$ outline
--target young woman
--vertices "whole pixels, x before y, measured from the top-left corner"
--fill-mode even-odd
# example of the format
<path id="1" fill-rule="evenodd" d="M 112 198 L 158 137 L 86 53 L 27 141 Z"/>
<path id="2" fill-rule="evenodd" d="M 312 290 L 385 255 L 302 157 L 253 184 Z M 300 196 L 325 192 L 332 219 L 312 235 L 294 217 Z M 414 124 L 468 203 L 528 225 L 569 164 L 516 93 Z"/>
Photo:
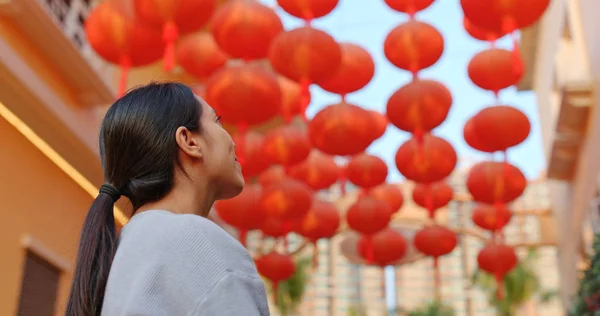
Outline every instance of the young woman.
<path id="1" fill-rule="evenodd" d="M 156 83 L 132 90 L 112 105 L 102 123 L 100 135 L 100 149 L 105 181 L 84 222 L 74 277 L 66 314 L 70 316 L 114 316 L 137 315 L 186 316 L 190 315 L 227 316 L 231 315 L 260 316 L 269 314 L 264 285 L 255 268 L 253 261 L 245 249 L 222 229 L 206 218 L 215 200 L 232 198 L 241 192 L 244 182 L 236 156 L 232 139 L 219 123 L 219 118 L 208 104 L 195 96 L 187 86 L 175 83 Z M 121 195 L 129 198 L 135 214 L 122 230 L 117 240 L 112 207 Z"/>

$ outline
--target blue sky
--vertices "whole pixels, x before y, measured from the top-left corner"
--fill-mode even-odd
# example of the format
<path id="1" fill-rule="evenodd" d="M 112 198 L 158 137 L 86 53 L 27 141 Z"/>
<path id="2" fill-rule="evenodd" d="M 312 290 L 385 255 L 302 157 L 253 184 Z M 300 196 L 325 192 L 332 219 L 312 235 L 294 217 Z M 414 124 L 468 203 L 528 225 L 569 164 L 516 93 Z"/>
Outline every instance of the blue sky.
<path id="1" fill-rule="evenodd" d="M 445 138 L 454 146 L 458 155 L 466 161 L 489 159 L 490 155 L 477 152 L 469 147 L 463 140 L 462 133 L 464 122 L 485 106 L 493 104 L 494 98 L 492 93 L 479 89 L 469 79 L 467 73 L 467 65 L 473 55 L 490 45 L 473 39 L 462 28 L 462 13 L 458 0 L 437 0 L 432 6 L 417 14 L 417 19 L 432 24 L 443 34 L 445 41 L 445 51 L 440 60 L 433 66 L 421 72 L 420 77 L 433 79 L 443 82 L 452 92 L 454 103 L 447 120 L 433 132 Z M 399 24 L 407 20 L 407 16 L 392 10 L 381 0 L 340 0 L 338 7 L 330 14 L 313 22 L 314 27 L 324 30 L 340 42 L 351 42 L 359 45 L 369 51 L 375 60 L 376 70 L 374 78 L 365 88 L 347 96 L 349 102 L 384 113 L 387 100 L 391 94 L 411 79 L 407 72 L 396 68 L 385 58 L 383 51 L 383 42 L 390 30 Z M 529 179 L 536 178 L 545 167 L 536 98 L 533 92 L 517 92 L 515 88 L 501 91 L 500 99 L 504 103 L 518 108 L 527 114 L 532 124 L 532 132 L 525 142 L 509 151 L 509 160 L 523 171 Z M 403 179 L 395 167 L 394 158 L 397 149 L 410 135 L 390 125 L 382 138 L 377 141 L 368 149 L 369 153 L 377 155 L 387 162 L 389 169 L 388 181 L 395 182 Z M 325 106 L 339 101 L 339 96 L 330 94 L 313 85 L 311 89 L 312 102 L 306 114 L 310 118 Z M 302 21 L 288 15 L 283 10 L 278 9 L 287 30 L 302 25 Z M 510 48 L 513 44 L 506 38 L 497 43 L 499 47 Z M 261 0 L 267 4 L 273 4 L 276 0 Z"/>

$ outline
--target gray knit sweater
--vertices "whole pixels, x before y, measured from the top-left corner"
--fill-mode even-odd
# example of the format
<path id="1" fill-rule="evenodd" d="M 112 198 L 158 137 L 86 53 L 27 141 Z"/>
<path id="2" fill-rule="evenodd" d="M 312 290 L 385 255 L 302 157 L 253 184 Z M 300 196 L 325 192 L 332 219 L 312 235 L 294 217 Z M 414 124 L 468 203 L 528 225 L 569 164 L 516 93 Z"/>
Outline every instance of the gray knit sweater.
<path id="1" fill-rule="evenodd" d="M 244 247 L 220 227 L 211 221 L 200 216 L 175 214 L 167 211 L 145 211 L 133 217 L 121 232 L 119 244 L 110 272 L 103 305 L 102 316 L 194 316 L 198 315 L 215 316 L 241 315 L 246 316 L 262 316 L 269 315 L 268 306 L 263 281 L 258 275 L 252 259 Z"/>

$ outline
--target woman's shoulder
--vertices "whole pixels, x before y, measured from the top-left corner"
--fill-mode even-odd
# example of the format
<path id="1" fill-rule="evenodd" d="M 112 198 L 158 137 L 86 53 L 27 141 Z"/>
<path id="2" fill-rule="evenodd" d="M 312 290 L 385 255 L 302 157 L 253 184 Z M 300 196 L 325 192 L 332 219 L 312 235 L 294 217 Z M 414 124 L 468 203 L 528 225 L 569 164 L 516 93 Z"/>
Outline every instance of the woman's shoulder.
<path id="1" fill-rule="evenodd" d="M 233 270 L 247 274 L 256 274 L 256 270 L 253 262 L 246 249 L 235 239 L 220 226 L 208 219 L 200 216 L 188 214 L 176 214 L 166 211 L 145 211 L 144 213 L 134 216 L 129 224 L 124 228 L 122 242 L 131 237 L 136 239 L 143 238 L 155 248 L 162 248 L 159 255 L 178 257 L 184 256 L 187 260 L 205 264 L 207 263 L 222 267 L 228 270 Z M 129 236 L 130 232 L 136 235 L 135 230 L 146 236 Z"/>

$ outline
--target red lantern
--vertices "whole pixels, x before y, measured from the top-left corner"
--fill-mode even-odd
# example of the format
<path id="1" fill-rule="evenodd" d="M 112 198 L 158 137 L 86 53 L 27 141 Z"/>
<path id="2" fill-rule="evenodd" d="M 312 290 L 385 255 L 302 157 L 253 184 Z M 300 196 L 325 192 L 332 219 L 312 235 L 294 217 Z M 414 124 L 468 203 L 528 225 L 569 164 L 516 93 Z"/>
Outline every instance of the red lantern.
<path id="1" fill-rule="evenodd" d="M 322 17 L 330 13 L 337 5 L 339 0 L 276 0 L 281 8 L 292 16 L 306 20 L 310 20 L 316 18 Z"/>
<path id="2" fill-rule="evenodd" d="M 408 245 L 403 235 L 394 229 L 388 227 L 376 233 L 371 237 L 373 257 L 372 262 L 382 267 L 384 267 L 403 258 L 407 254 Z M 368 239 L 362 236 L 357 245 L 358 253 L 364 258 L 368 258 Z"/>
<path id="3" fill-rule="evenodd" d="M 405 13 L 412 15 L 417 12 L 423 10 L 431 5 L 435 0 L 385 0 L 385 3 L 391 8 L 397 11 Z"/>
<path id="4" fill-rule="evenodd" d="M 342 55 L 340 46 L 331 36 L 324 32 L 310 27 L 302 27 L 289 31 L 280 33 L 273 41 L 269 53 L 269 59 L 274 69 L 279 73 L 293 80 L 304 84 L 313 83 L 319 83 L 332 77 L 341 65 Z"/>
<path id="5" fill-rule="evenodd" d="M 369 190 L 368 195 L 373 198 L 384 202 L 390 206 L 390 210 L 394 213 L 400 210 L 404 202 L 403 192 L 397 185 L 389 184 L 384 183 L 376 187 Z"/>
<path id="6" fill-rule="evenodd" d="M 234 198 L 226 200 L 220 200 L 215 203 L 215 208 L 219 217 L 226 223 L 240 230 L 239 240 L 245 247 L 246 241 L 246 235 L 247 231 L 260 228 L 266 217 L 266 215 L 260 207 L 259 203 L 262 192 L 262 188 L 258 185 L 254 184 L 246 184 L 242 192 Z"/>
<path id="7" fill-rule="evenodd" d="M 281 90 L 282 96 L 282 100 L 281 111 L 285 122 L 290 124 L 292 118 L 303 113 L 303 102 L 309 105 L 311 96 L 309 94 L 305 96 L 302 94 L 302 90 L 299 84 L 287 78 L 282 76 L 278 76 L 278 80 Z"/>
<path id="8" fill-rule="evenodd" d="M 113 64 L 120 65 L 121 69 L 121 75 L 118 94 L 120 96 L 124 94 L 127 84 L 127 77 L 130 68 L 147 65 L 160 59 L 164 48 L 161 44 L 161 32 L 147 27 L 133 17 L 133 12 L 128 11 L 124 2 L 119 0 L 112 0 L 100 3 L 89 14 L 85 23 L 85 31 L 87 40 L 96 53 L 105 60 Z"/>
<path id="9" fill-rule="evenodd" d="M 275 302 L 277 302 L 277 292 L 278 284 L 282 281 L 284 281 L 292 277 L 295 271 L 295 263 L 289 255 L 285 255 L 274 252 L 264 255 L 255 260 L 257 271 L 272 282 L 272 290 Z"/>
<path id="10" fill-rule="evenodd" d="M 372 120 L 373 124 L 371 129 L 372 133 L 370 134 L 372 134 L 371 139 L 376 140 L 383 136 L 387 129 L 388 124 L 389 124 L 388 120 L 386 116 L 376 111 L 370 110 L 368 110 L 368 112 L 372 118 Z"/>
<path id="11" fill-rule="evenodd" d="M 478 226 L 484 229 L 494 232 L 503 229 L 509 222 L 512 216 L 511 211 L 504 205 L 496 205 L 496 206 L 485 204 L 478 204 L 474 209 L 472 215 L 472 221 Z"/>
<path id="12" fill-rule="evenodd" d="M 279 218 L 288 223 L 299 220 L 304 217 L 309 210 L 311 206 L 313 198 L 310 188 L 301 182 L 290 178 L 285 178 L 279 182 L 271 184 L 264 188 L 260 203 L 266 215 Z"/>
<path id="13" fill-rule="evenodd" d="M 244 157 L 244 159 L 239 161 L 241 165 L 243 174 L 246 179 L 256 176 L 266 170 L 273 162 L 263 155 L 262 148 L 264 141 L 264 137 L 260 134 L 252 131 L 247 133 L 235 135 L 234 142 L 237 144 L 236 149 L 236 153 L 238 157 Z"/>
<path id="14" fill-rule="evenodd" d="M 314 199 L 310 210 L 299 223 L 297 230 L 298 233 L 314 242 L 322 238 L 329 238 L 334 236 L 338 229 L 340 222 L 340 216 L 338 210 L 334 204 L 317 199 Z"/>
<path id="15" fill-rule="evenodd" d="M 366 154 L 363 153 L 355 156 L 349 161 L 346 167 L 346 176 L 352 183 L 362 188 L 369 189 L 385 182 L 388 172 L 387 166 L 383 160 L 375 156 Z"/>
<path id="16" fill-rule="evenodd" d="M 463 25 L 468 34 L 472 37 L 479 40 L 484 41 L 494 41 L 500 38 L 506 34 L 507 33 L 504 33 L 500 35 L 480 28 L 472 24 L 468 19 L 464 18 L 463 19 Z"/>
<path id="17" fill-rule="evenodd" d="M 260 229 L 264 235 L 274 238 L 280 238 L 285 237 L 288 233 L 292 231 L 293 226 L 285 223 L 284 221 L 279 218 L 273 217 L 268 217 L 261 223 Z"/>
<path id="18" fill-rule="evenodd" d="M 373 141 L 373 132 L 371 131 L 374 120 L 372 115 L 367 111 L 355 105 L 344 102 L 328 106 L 315 115 L 308 125 L 309 137 L 313 145 L 324 153 L 332 155 L 350 156 L 363 152 Z"/>
<path id="19" fill-rule="evenodd" d="M 431 225 L 423 228 L 415 234 L 413 241 L 415 247 L 423 254 L 436 258 L 451 253 L 457 245 L 457 237 L 455 232 L 443 226 L 435 225 Z"/>
<path id="20" fill-rule="evenodd" d="M 313 189 L 316 190 L 322 190 L 328 188 L 336 182 L 340 174 L 340 169 L 333 158 L 333 157 L 324 154 L 314 149 L 304 161 L 291 167 L 288 171 L 289 176 L 305 183 Z"/>
<path id="21" fill-rule="evenodd" d="M 499 34 L 506 34 L 531 25 L 539 19 L 549 5 L 550 0 L 530 0 L 526 1 L 512 0 L 461 0 L 461 5 L 466 18 L 475 25 L 483 29 Z"/>
<path id="22" fill-rule="evenodd" d="M 479 253 L 477 259 L 479 267 L 496 278 L 498 298 L 502 298 L 502 285 L 503 277 L 513 269 L 518 264 L 518 259 L 514 249 L 508 245 L 492 242 L 486 245 Z"/>
<path id="23" fill-rule="evenodd" d="M 504 151 L 509 148 L 517 145 L 521 143 L 528 137 L 531 128 L 530 121 L 524 113 L 513 107 L 501 105 L 485 108 L 473 117 L 473 127 L 479 141 L 486 144 L 486 147 L 495 151 Z"/>
<path id="24" fill-rule="evenodd" d="M 414 187 L 412 195 L 413 201 L 418 205 L 429 210 L 431 212 L 446 206 L 453 198 L 453 190 L 451 186 L 445 181 L 440 181 L 429 184 L 418 184 Z"/>
<path id="25" fill-rule="evenodd" d="M 266 158 L 271 161 L 282 164 L 284 167 L 288 167 L 304 161 L 308 156 L 311 150 L 311 145 L 306 130 L 302 127 L 295 125 L 285 125 L 272 130 L 266 134 L 263 146 L 263 152 Z"/>
<path id="26" fill-rule="evenodd" d="M 492 91 L 497 94 L 499 90 L 504 89 L 516 84 L 521 80 L 523 73 L 523 64 L 515 67 L 514 63 L 515 61 L 513 53 L 507 50 L 496 48 L 491 48 L 480 52 L 473 57 L 469 63 L 468 68 L 468 75 L 474 84 L 483 89 Z M 519 58 L 518 62 L 522 64 L 522 62 Z"/>
<path id="27" fill-rule="evenodd" d="M 366 239 L 365 250 L 366 256 L 368 263 L 372 263 L 374 258 L 374 250 L 372 246 L 371 239 L 372 235 L 388 226 L 393 212 L 388 204 L 368 196 L 359 198 L 346 212 L 346 219 L 349 227 L 354 230 L 364 235 Z"/>
<path id="28" fill-rule="evenodd" d="M 358 199 L 347 211 L 346 216 L 349 227 L 358 232 L 365 235 L 371 235 L 379 231 L 388 226 L 391 218 L 390 206 L 379 200 L 367 196 Z"/>
<path id="29" fill-rule="evenodd" d="M 270 167 L 259 176 L 259 182 L 263 187 L 267 187 L 271 185 L 281 181 L 287 177 L 285 170 L 282 166 L 278 165 L 275 165 Z"/>
<path id="30" fill-rule="evenodd" d="M 424 133 L 430 131 L 440 125 L 446 118 L 452 104 L 452 96 L 447 88 L 442 84 L 436 81 L 416 79 L 396 91 L 388 100 L 386 113 L 388 118 L 391 123 L 401 130 L 416 134 L 419 138 Z"/>
<path id="31" fill-rule="evenodd" d="M 374 62 L 370 54 L 363 48 L 358 45 L 347 43 L 340 44 L 342 55 L 342 60 L 341 65 L 335 73 L 328 79 L 319 83 L 320 87 L 329 92 L 342 95 L 342 97 L 349 93 L 355 92 L 368 84 L 374 76 L 375 68 Z"/>
<path id="32" fill-rule="evenodd" d="M 204 32 L 199 32 L 183 37 L 177 45 L 177 58 L 178 62 L 185 71 L 199 78 L 206 78 L 212 74 L 217 70 L 225 66 L 228 60 L 228 56 L 218 47 L 210 33 Z"/>
<path id="33" fill-rule="evenodd" d="M 484 152 L 489 152 L 491 153 L 495 151 L 495 148 L 491 147 L 493 146 L 480 140 L 475 128 L 474 117 L 470 117 L 465 124 L 463 132 L 463 136 L 467 144 L 471 147 L 477 150 Z"/>
<path id="34" fill-rule="evenodd" d="M 247 125 L 254 125 L 266 122 L 278 114 L 281 108 L 281 92 L 275 75 L 271 72 L 255 64 L 245 64 L 245 65 L 230 67 L 217 72 L 210 78 L 206 85 L 206 101 L 222 116 L 224 122 L 238 125 L 243 131 Z"/>
<path id="35" fill-rule="evenodd" d="M 384 46 L 384 53 L 388 60 L 398 68 L 410 71 L 414 74 L 419 71 L 429 67 L 437 62 L 443 53 L 444 47 L 444 40 L 441 34 L 432 26 L 426 23 L 414 20 L 410 20 L 400 25 L 392 30 L 385 39 Z"/>
<path id="36" fill-rule="evenodd" d="M 429 183 L 439 181 L 449 176 L 454 169 L 457 161 L 457 156 L 451 144 L 441 138 L 425 133 L 421 146 L 416 138 L 412 138 L 403 144 L 398 150 L 395 157 L 396 166 L 400 173 L 410 180 L 422 183 Z"/>
<path id="37" fill-rule="evenodd" d="M 163 29 L 163 39 L 165 46 L 164 59 L 165 57 L 165 70 L 170 71 L 174 66 L 175 43 L 180 34 L 190 33 L 198 30 L 204 26 L 210 19 L 216 6 L 216 0 L 133 0 L 133 2 L 137 16 L 143 21 L 149 25 Z"/>
<path id="38" fill-rule="evenodd" d="M 270 8 L 254 0 L 231 0 L 216 11 L 211 21 L 211 31 L 214 36 L 217 43 L 225 52 L 236 58 L 240 58 L 246 60 L 261 59 L 267 57 L 269 47 L 272 41 L 277 35 L 283 31 L 283 26 L 281 21 L 277 14 Z"/>
<path id="39" fill-rule="evenodd" d="M 489 161 L 485 161 L 477 164 L 472 167 L 467 177 L 467 187 L 473 198 L 476 201 L 488 204 L 505 203 L 509 203 L 521 196 L 525 189 L 527 182 L 525 177 L 519 169 L 508 163 Z"/>

